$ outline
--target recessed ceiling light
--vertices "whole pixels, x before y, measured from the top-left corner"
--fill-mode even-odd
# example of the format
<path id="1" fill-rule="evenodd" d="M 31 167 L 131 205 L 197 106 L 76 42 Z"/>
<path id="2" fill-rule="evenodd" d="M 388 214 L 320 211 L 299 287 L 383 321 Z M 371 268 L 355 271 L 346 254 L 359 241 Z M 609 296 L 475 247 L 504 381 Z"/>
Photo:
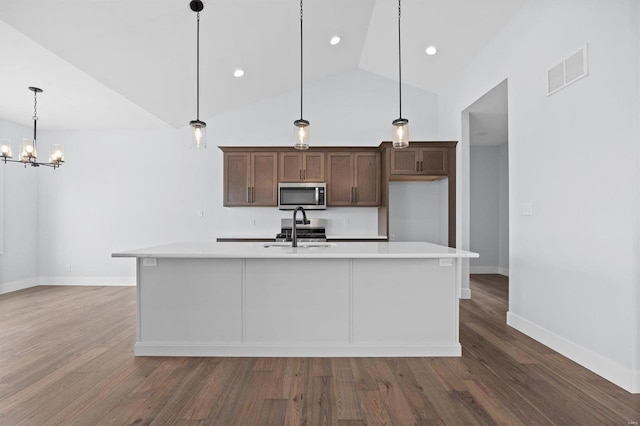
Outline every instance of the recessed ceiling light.
<path id="1" fill-rule="evenodd" d="M 437 48 L 434 46 L 429 46 L 425 49 L 425 53 L 428 55 L 435 55 L 437 52 Z"/>
<path id="2" fill-rule="evenodd" d="M 234 72 L 234 77 L 238 78 L 243 76 L 245 74 L 244 70 L 240 69 L 236 69 Z"/>
<path id="3" fill-rule="evenodd" d="M 338 36 L 333 36 L 330 41 L 330 44 L 333 45 L 337 45 L 339 42 L 340 44 L 341 38 Z"/>

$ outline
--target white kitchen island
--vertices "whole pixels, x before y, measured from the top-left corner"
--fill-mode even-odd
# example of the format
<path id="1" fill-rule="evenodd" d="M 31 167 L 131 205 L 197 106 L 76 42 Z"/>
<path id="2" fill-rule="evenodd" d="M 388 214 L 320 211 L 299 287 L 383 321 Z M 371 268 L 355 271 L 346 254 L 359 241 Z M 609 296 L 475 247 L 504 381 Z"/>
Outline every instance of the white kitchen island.
<path id="1" fill-rule="evenodd" d="M 113 257 L 134 257 L 137 262 L 138 327 L 135 354 L 139 356 L 461 356 L 458 334 L 458 289 L 456 284 L 457 264 L 460 258 L 478 257 L 478 254 L 427 243 L 371 242 L 335 243 L 329 247 L 265 247 L 265 243 L 179 243 L 115 253 Z"/>

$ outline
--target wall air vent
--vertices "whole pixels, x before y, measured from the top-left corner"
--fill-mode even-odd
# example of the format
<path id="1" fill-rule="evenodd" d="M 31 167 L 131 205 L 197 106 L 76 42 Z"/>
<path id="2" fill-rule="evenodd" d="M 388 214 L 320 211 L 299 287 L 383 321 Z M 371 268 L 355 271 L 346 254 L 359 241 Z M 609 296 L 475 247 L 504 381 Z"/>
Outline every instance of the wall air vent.
<path id="1" fill-rule="evenodd" d="M 547 75 L 547 95 L 550 95 L 572 83 L 588 75 L 588 55 L 587 44 L 584 47 L 557 65 L 548 70 Z"/>

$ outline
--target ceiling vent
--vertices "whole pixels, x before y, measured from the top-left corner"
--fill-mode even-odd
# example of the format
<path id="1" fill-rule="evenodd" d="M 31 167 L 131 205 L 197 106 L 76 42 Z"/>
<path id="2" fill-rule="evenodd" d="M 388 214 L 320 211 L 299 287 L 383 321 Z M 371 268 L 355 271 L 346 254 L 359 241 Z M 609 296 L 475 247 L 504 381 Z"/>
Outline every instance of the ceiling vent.
<path id="1" fill-rule="evenodd" d="M 588 75 L 588 57 L 587 44 L 581 49 L 562 62 L 548 70 L 547 75 L 547 95 L 550 95 L 572 83 Z"/>

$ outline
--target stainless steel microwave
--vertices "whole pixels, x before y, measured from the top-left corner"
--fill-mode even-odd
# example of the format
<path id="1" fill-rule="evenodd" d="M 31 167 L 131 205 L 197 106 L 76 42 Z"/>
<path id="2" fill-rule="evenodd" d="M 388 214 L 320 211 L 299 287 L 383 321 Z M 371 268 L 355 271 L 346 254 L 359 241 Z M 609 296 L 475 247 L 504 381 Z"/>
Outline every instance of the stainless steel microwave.
<path id="1" fill-rule="evenodd" d="M 280 183 L 278 186 L 278 201 L 280 210 L 293 210 L 300 206 L 307 210 L 326 210 L 326 183 Z"/>

